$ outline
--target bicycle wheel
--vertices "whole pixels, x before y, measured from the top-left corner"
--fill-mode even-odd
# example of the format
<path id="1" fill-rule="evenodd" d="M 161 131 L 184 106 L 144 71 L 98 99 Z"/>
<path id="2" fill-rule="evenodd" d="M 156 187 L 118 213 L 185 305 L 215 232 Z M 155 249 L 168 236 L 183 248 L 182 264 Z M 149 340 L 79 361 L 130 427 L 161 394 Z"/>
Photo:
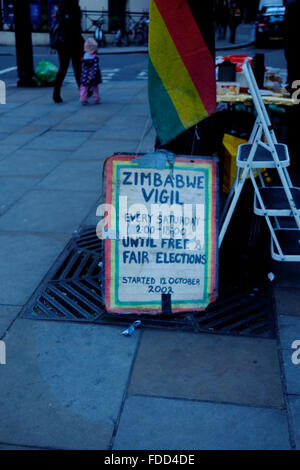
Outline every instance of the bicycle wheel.
<path id="1" fill-rule="evenodd" d="M 138 45 L 143 45 L 144 43 L 144 37 L 143 33 L 137 33 L 136 37 L 135 38 L 135 44 Z"/>

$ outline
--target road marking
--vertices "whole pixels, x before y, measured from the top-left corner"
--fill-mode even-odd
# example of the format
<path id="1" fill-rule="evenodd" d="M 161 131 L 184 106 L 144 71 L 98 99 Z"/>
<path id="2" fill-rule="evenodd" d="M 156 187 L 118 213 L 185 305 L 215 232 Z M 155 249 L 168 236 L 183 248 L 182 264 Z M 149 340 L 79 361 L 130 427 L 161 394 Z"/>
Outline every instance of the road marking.
<path id="1" fill-rule="evenodd" d="M 16 65 L 15 67 L 11 67 L 6 69 L 0 70 L 0 75 L 7 73 L 11 71 L 17 70 L 17 69 Z"/>
<path id="2" fill-rule="evenodd" d="M 116 73 L 120 71 L 120 69 L 118 68 L 106 68 L 102 69 L 103 71 L 108 72 Z"/>
<path id="3" fill-rule="evenodd" d="M 142 71 L 138 74 L 136 78 L 140 80 L 147 80 L 148 78 L 148 71 L 146 70 L 144 70 Z"/>

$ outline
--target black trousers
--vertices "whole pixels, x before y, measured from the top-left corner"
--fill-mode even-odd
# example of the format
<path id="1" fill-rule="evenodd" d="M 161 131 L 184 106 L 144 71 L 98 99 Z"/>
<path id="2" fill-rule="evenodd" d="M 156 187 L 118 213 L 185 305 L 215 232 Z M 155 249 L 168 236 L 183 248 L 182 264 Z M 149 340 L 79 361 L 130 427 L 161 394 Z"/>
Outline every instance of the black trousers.
<path id="1" fill-rule="evenodd" d="M 236 32 L 237 26 L 233 25 L 235 26 L 231 26 L 230 29 L 230 41 L 231 43 L 235 43 Z"/>
<path id="2" fill-rule="evenodd" d="M 54 91 L 54 95 L 59 95 L 64 80 L 69 67 L 70 62 L 72 59 L 72 64 L 76 81 L 79 87 L 80 86 L 81 64 L 81 52 L 80 48 L 78 49 L 69 51 L 65 50 L 58 51 L 59 59 L 59 70 L 57 74 L 55 86 Z"/>

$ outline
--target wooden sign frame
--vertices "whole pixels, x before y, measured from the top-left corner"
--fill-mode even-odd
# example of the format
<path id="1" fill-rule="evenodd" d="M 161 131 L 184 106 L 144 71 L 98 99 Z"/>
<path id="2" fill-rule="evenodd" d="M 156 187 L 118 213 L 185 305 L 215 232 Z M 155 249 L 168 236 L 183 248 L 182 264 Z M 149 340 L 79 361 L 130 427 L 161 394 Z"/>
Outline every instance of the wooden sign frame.
<path id="1" fill-rule="evenodd" d="M 103 294 L 106 310 L 111 313 L 126 314 L 170 314 L 204 310 L 212 302 L 216 300 L 217 294 L 217 288 L 218 242 L 217 238 L 218 174 L 218 160 L 214 158 L 182 156 L 176 156 L 173 169 L 167 161 L 163 168 L 155 168 L 155 162 L 147 163 L 135 155 L 115 155 L 107 159 L 106 170 L 106 207 L 113 207 L 113 211 L 108 211 L 104 231 L 104 244 Z M 168 174 L 175 178 L 180 178 L 177 174 L 188 175 L 197 175 L 197 181 L 203 181 L 204 187 L 194 191 L 196 196 L 201 194 L 204 201 L 205 253 L 202 252 L 204 268 L 199 264 L 187 264 L 179 263 L 178 259 L 200 261 L 199 254 L 188 255 L 196 251 L 176 250 L 173 255 L 167 253 L 171 250 L 162 250 L 158 256 L 153 246 L 171 244 L 185 249 L 189 241 L 183 246 L 184 242 L 153 242 L 145 249 L 144 254 L 147 250 L 151 253 L 145 256 L 147 262 L 139 264 L 133 251 L 131 255 L 134 259 L 133 265 L 128 264 L 129 255 L 125 256 L 121 246 L 123 242 L 120 238 L 120 221 L 119 206 L 120 196 L 126 196 L 126 191 L 133 191 L 132 184 L 138 181 L 138 176 L 130 179 L 129 172 L 137 173 L 145 170 L 147 181 L 151 181 L 149 175 L 155 173 L 158 180 L 165 175 L 165 184 L 171 181 Z M 177 275 L 174 264 L 170 264 L 169 272 L 162 260 L 172 259 L 180 273 L 185 272 L 187 276 Z M 180 204 L 185 198 L 183 190 L 173 191 L 173 203 L 176 203 L 176 198 L 181 199 Z M 141 193 L 141 187 L 137 186 L 134 194 L 135 202 L 142 202 Z M 192 186 L 185 191 L 190 199 L 194 189 Z M 202 282 L 206 284 L 201 287 L 203 295 L 199 296 L 200 286 Z M 147 197 L 157 194 L 148 190 Z M 143 237 L 150 243 L 151 237 Z M 153 301 L 149 299 L 153 293 Z M 178 286 L 176 280 L 180 286 L 180 295 Z M 126 283 L 124 279 L 131 279 Z M 141 280 L 134 283 L 134 279 Z M 127 265 L 123 264 L 126 258 Z M 197 197 L 193 203 L 197 203 Z"/>

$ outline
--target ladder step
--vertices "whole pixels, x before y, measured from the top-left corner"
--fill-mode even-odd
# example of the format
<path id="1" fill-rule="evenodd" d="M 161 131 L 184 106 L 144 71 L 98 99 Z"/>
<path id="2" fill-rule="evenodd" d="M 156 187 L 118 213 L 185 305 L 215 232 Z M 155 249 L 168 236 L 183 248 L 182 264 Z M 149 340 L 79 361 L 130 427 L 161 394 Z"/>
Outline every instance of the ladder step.
<path id="1" fill-rule="evenodd" d="M 273 157 L 271 151 L 270 151 L 260 144 L 258 144 L 253 160 L 251 163 L 251 168 L 277 168 Z M 249 156 L 253 145 L 249 144 L 243 144 L 239 146 L 237 156 L 237 166 L 244 168 L 247 165 Z M 289 165 L 290 161 L 287 145 L 283 144 L 275 144 L 276 151 L 280 162 L 282 167 L 285 167 Z"/>
<path id="2" fill-rule="evenodd" d="M 283 253 L 283 257 L 279 254 L 275 245 L 273 239 L 271 239 L 271 255 L 274 260 L 278 261 L 299 262 L 300 260 L 300 233 L 299 229 L 274 229 L 276 236 L 280 246 Z"/>
<path id="3" fill-rule="evenodd" d="M 260 187 L 259 190 L 266 210 L 266 215 L 271 216 L 277 216 L 288 217 L 292 216 L 291 209 L 288 201 L 287 196 L 283 187 Z M 300 188 L 292 187 L 290 190 L 297 210 L 300 215 Z M 254 214 L 264 217 L 265 213 L 261 207 L 256 194 L 255 193 L 254 204 Z"/>

